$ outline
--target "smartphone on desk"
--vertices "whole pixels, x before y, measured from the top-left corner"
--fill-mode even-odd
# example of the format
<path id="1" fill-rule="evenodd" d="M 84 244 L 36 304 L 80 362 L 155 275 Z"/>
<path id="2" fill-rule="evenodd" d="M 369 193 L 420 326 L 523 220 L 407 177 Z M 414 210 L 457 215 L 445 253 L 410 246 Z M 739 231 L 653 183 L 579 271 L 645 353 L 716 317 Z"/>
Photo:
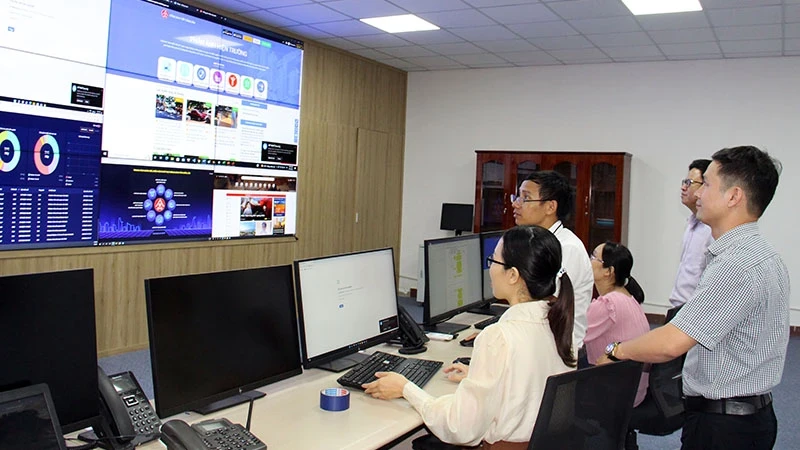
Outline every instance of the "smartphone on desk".
<path id="1" fill-rule="evenodd" d="M 161 428 L 161 441 L 166 445 L 168 450 L 210 450 L 234 448 L 244 450 L 266 450 L 267 446 L 260 440 L 239 424 L 234 424 L 226 418 L 208 420 L 196 423 L 190 426 L 184 421 L 177 419 L 166 422 Z"/>

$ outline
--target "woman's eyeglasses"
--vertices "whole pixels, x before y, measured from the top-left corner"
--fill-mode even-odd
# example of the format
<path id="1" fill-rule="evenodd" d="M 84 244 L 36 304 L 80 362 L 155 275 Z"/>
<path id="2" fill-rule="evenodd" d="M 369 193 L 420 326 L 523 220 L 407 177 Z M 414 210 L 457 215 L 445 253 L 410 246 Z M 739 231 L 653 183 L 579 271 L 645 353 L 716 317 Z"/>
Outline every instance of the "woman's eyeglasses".
<path id="1" fill-rule="evenodd" d="M 498 261 L 494 259 L 490 256 L 488 256 L 485 261 L 487 270 L 489 268 L 490 268 L 493 263 L 501 265 L 507 268 L 513 267 L 503 262 Z"/>

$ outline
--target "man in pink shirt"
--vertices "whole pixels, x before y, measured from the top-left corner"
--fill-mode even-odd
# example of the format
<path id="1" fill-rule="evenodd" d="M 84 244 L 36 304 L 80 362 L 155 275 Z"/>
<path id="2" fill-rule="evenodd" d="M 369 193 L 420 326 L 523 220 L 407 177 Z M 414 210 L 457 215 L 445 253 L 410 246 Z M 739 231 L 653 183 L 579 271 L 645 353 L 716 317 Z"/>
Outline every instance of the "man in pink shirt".
<path id="1" fill-rule="evenodd" d="M 680 263 L 674 287 L 669 299 L 670 303 L 676 307 L 681 306 L 692 297 L 701 275 L 706 265 L 706 251 L 713 240 L 709 226 L 699 221 L 696 216 L 697 208 L 696 204 L 698 199 L 695 194 L 703 183 L 703 174 L 712 161 L 707 159 L 697 159 L 690 164 L 687 178 L 681 181 L 681 201 L 692 213 L 688 219 L 683 238 L 683 245 Z"/>

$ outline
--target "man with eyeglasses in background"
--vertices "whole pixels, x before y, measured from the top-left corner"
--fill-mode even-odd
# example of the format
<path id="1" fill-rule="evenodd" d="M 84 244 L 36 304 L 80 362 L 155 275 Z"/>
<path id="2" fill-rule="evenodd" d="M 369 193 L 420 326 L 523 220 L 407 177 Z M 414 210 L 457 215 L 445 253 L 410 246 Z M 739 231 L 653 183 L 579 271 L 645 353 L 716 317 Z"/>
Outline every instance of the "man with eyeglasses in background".
<path id="1" fill-rule="evenodd" d="M 547 229 L 555 235 L 562 247 L 562 264 L 574 285 L 574 304 L 575 314 L 573 334 L 573 349 L 580 368 L 586 366 L 585 355 L 582 349 L 587 327 L 587 313 L 591 300 L 594 282 L 592 269 L 587 250 L 582 241 L 570 230 L 563 225 L 562 220 L 566 220 L 573 208 L 572 188 L 564 176 L 554 171 L 538 171 L 529 175 L 520 185 L 517 196 L 511 196 L 516 225 L 537 225 Z"/>
<path id="2" fill-rule="evenodd" d="M 712 236 L 710 227 L 697 219 L 697 198 L 695 194 L 703 184 L 703 175 L 711 162 L 711 159 L 696 159 L 689 166 L 687 178 L 681 181 L 681 202 L 692 212 L 687 221 L 683 237 L 683 244 L 680 262 L 674 286 L 669 299 L 670 303 L 675 307 L 680 307 L 690 299 L 694 292 L 701 276 L 706 266 L 706 252 L 708 248 L 714 241 Z"/>

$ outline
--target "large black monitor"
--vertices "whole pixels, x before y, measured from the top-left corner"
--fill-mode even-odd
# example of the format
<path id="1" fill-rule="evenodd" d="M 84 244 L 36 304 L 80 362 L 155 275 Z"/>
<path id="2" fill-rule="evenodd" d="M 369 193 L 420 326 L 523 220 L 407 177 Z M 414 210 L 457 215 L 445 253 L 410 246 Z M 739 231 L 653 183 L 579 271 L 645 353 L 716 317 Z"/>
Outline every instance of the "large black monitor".
<path id="1" fill-rule="evenodd" d="M 192 410 L 205 414 L 262 396 L 248 391 L 301 373 L 300 357 L 291 265 L 150 279 L 145 280 L 151 360 L 156 408 L 159 417 L 167 417 L 186 410 Z"/>
<path id="2" fill-rule="evenodd" d="M 468 325 L 452 323 L 442 323 L 459 313 L 483 304 L 480 236 L 476 234 L 465 236 L 424 241 L 425 267 L 425 298 L 423 310 L 423 322 L 425 330 L 446 333 L 452 333 L 465 329 Z"/>
<path id="3" fill-rule="evenodd" d="M 440 229 L 445 230 L 454 230 L 457 237 L 464 231 L 470 231 L 473 227 L 473 204 L 465 204 L 443 203 L 441 212 Z"/>
<path id="4" fill-rule="evenodd" d="M 377 250 L 305 260 L 295 262 L 297 297 L 302 338 L 303 362 L 305 368 L 317 367 L 334 371 L 340 371 L 353 366 L 367 357 L 357 353 L 363 349 L 386 342 L 398 334 L 399 326 L 393 250 L 388 248 Z"/>
<path id="5" fill-rule="evenodd" d="M 100 414 L 98 383 L 93 269 L 75 270 L 0 277 L 0 392 L 46 382 L 49 387 L 63 431 L 67 433 L 98 424 Z"/>

